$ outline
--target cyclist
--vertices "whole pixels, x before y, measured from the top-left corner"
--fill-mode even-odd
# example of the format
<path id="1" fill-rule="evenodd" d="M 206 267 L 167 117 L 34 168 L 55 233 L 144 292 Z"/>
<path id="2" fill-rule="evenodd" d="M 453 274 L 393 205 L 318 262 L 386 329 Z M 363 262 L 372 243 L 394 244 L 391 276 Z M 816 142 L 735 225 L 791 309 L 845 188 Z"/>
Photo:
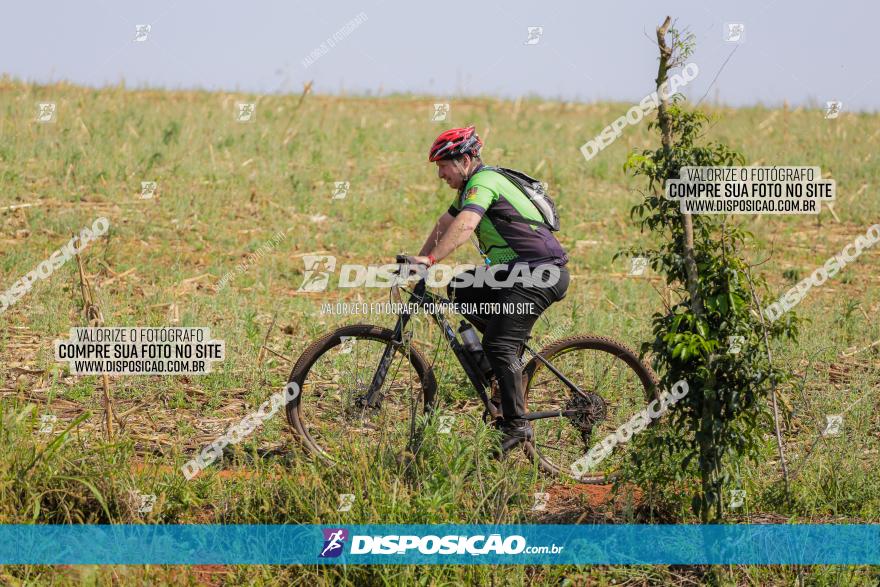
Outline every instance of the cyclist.
<path id="1" fill-rule="evenodd" d="M 527 280 L 511 279 L 512 285 L 489 287 L 479 280 L 470 280 L 468 287 L 459 287 L 459 278 L 453 278 L 447 289 L 450 299 L 465 304 L 496 303 L 502 308 L 528 308 L 530 312 L 503 312 L 499 315 L 466 315 L 483 334 L 482 345 L 499 385 L 501 398 L 493 397 L 493 402 L 501 404 L 502 420 L 496 423 L 503 433 L 502 450 L 506 451 L 532 436 L 530 423 L 522 417 L 526 414 L 520 359 L 523 344 L 541 313 L 553 303 L 564 298 L 569 284 L 568 256 L 559 242 L 543 222 L 540 211 L 518 187 L 499 172 L 485 168 L 479 154 L 483 144 L 473 126 L 449 130 L 439 135 L 429 151 L 429 162 L 436 162 L 439 177 L 459 193 L 449 208 L 439 219 L 414 260 L 430 266 L 447 257 L 476 233 L 478 250 L 498 282 L 508 281 L 506 276 L 514 271 L 514 266 L 525 264 L 530 269 L 544 264 L 558 267 L 558 280 L 543 279 L 540 286 Z M 473 274 L 488 267 L 469 270 Z"/>

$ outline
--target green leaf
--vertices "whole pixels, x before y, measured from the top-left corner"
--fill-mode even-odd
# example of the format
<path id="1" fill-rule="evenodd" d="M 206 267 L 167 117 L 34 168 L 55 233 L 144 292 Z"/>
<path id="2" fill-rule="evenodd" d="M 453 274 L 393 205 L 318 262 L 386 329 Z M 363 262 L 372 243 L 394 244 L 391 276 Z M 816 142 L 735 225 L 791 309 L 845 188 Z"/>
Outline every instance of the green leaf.
<path id="1" fill-rule="evenodd" d="M 709 335 L 709 329 L 707 324 L 702 320 L 698 320 L 696 325 L 696 329 L 699 334 L 704 338 Z"/>
<path id="2" fill-rule="evenodd" d="M 686 347 L 685 343 L 681 342 L 676 345 L 673 350 L 671 354 L 673 358 L 679 357 L 683 351 Z"/>

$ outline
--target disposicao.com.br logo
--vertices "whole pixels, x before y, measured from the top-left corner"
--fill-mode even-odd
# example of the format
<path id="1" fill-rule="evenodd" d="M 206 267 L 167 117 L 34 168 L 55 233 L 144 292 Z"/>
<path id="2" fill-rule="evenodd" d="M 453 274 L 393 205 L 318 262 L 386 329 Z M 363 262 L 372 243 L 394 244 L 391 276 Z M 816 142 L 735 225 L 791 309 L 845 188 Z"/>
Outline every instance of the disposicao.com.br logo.
<path id="1" fill-rule="evenodd" d="M 494 288 L 511 287 L 517 283 L 534 287 L 549 288 L 558 283 L 561 274 L 560 267 L 552 263 L 545 263 L 532 267 L 523 262 L 510 266 L 503 264 L 479 267 L 472 264 L 458 264 L 454 266 L 437 263 L 429 268 L 421 265 L 408 266 L 395 263 L 380 265 L 342 264 L 339 269 L 338 288 L 368 287 L 384 288 L 396 285 L 406 286 L 411 280 L 424 278 L 428 287 L 490 287 Z M 331 275 L 336 272 L 337 261 L 335 256 L 323 255 L 304 255 L 304 278 L 298 292 L 322 292 L 327 290 Z"/>
<path id="2" fill-rule="evenodd" d="M 525 537 L 518 535 L 511 535 L 504 538 L 499 534 L 469 536 L 459 535 L 390 535 L 378 536 L 356 535 L 351 537 L 350 555 L 404 555 L 411 554 L 434 555 L 460 555 L 469 554 L 473 556 L 488 555 L 549 554 L 560 554 L 565 546 L 550 545 L 544 546 L 528 546 Z M 323 558 L 336 557 L 342 554 L 346 542 L 349 536 L 347 530 L 340 528 L 322 529 L 324 537 L 323 545 L 319 557 Z"/>
<path id="3" fill-rule="evenodd" d="M 322 530 L 324 539 L 322 549 L 318 558 L 334 558 L 340 556 L 344 549 L 345 542 L 348 538 L 348 530 L 343 528 L 326 528 Z"/>

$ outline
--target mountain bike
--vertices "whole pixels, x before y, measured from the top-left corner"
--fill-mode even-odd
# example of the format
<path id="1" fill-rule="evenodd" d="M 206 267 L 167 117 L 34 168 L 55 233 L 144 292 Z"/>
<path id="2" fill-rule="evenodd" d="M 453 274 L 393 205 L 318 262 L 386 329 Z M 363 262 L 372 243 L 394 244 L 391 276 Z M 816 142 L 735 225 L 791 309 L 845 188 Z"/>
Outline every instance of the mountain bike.
<path id="1" fill-rule="evenodd" d="M 299 442 L 321 461 L 331 465 L 345 459 L 358 446 L 401 448 L 415 452 L 431 418 L 440 416 L 436 409 L 438 388 L 433 366 L 413 342 L 407 326 L 415 313 L 422 311 L 436 323 L 483 405 L 483 420 L 493 422 L 501 418 L 500 405 L 493 402 L 486 390 L 497 390 L 497 381 L 486 364 L 463 340 L 466 329 L 485 325 L 479 317 L 462 319 L 458 335 L 440 308 L 451 301 L 428 290 L 424 272 L 411 289 L 407 287 L 413 267 L 410 256 L 397 255 L 400 279 L 391 284 L 391 296 L 399 300 L 401 309 L 393 329 L 367 324 L 344 325 L 317 339 L 305 349 L 293 367 L 288 381 L 299 384 L 300 394 L 287 405 L 287 418 Z M 576 476 L 570 471 L 575 462 L 659 395 L 656 375 L 628 346 L 604 336 L 578 335 L 555 341 L 536 351 L 526 342 L 521 345 L 520 359 L 530 358 L 522 368 L 526 418 L 532 426 L 532 440 L 521 443 L 525 456 L 549 474 L 574 476 L 585 483 L 604 483 L 620 463 L 623 450 L 620 446 L 593 471 Z M 410 294 L 405 304 L 401 292 Z"/>

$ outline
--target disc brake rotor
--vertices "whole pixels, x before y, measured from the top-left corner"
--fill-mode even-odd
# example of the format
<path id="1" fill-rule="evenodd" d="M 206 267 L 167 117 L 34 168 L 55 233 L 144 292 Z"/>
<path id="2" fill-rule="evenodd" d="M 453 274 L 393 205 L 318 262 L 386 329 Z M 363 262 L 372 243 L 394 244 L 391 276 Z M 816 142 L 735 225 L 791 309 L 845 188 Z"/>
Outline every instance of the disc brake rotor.
<path id="1" fill-rule="evenodd" d="M 367 395 L 368 385 L 358 385 L 347 393 L 349 400 L 345 402 L 346 412 L 346 417 L 358 419 L 371 418 L 380 412 L 381 405 L 381 399 L 372 406 L 367 406 Z"/>

